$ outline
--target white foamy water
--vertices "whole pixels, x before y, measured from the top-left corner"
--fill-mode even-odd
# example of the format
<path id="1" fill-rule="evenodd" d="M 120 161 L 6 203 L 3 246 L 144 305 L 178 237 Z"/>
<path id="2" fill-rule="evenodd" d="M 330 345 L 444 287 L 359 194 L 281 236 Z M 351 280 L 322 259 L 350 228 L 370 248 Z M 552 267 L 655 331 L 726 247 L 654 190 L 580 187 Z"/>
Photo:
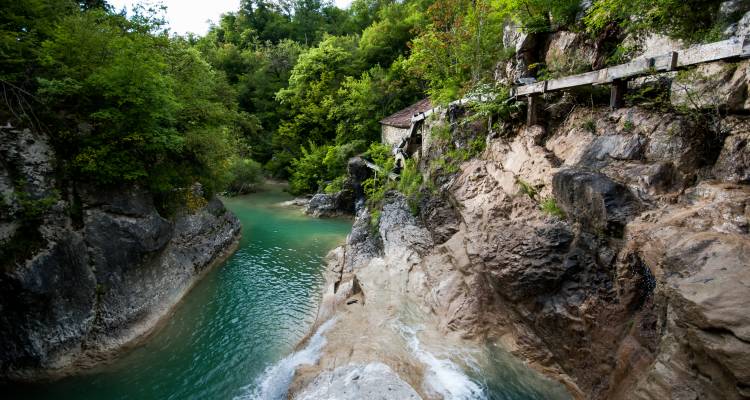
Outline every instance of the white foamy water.
<path id="1" fill-rule="evenodd" d="M 461 367 L 448 358 L 439 358 L 423 348 L 417 336 L 417 330 L 397 322 L 396 327 L 405 339 L 410 350 L 419 362 L 426 366 L 424 380 L 424 390 L 431 394 L 436 394 L 447 400 L 483 400 L 488 398 L 485 389 L 465 374 Z"/>
<path id="2" fill-rule="evenodd" d="M 321 325 L 302 350 L 293 353 L 266 369 L 255 384 L 246 386 L 243 390 L 247 393 L 235 397 L 234 400 L 281 400 L 286 399 L 287 393 L 297 367 L 304 365 L 311 365 L 317 363 L 320 357 L 321 352 L 327 341 L 324 335 L 335 323 L 335 319 L 330 319 Z"/>

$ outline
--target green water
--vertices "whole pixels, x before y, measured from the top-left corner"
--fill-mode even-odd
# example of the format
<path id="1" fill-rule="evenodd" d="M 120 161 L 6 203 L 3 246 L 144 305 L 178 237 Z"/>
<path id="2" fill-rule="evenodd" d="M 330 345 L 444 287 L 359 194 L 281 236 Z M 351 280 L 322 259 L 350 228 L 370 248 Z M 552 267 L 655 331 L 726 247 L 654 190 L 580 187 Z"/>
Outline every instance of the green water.
<path id="1" fill-rule="evenodd" d="M 307 334 L 314 319 L 322 283 L 322 258 L 330 249 L 343 242 L 351 227 L 351 220 L 323 220 L 308 218 L 298 209 L 278 206 L 280 202 L 291 199 L 276 186 L 271 186 L 267 192 L 225 200 L 225 205 L 240 218 L 243 228 L 243 237 L 238 250 L 225 264 L 210 272 L 186 297 L 169 320 L 141 346 L 121 356 L 114 362 L 81 375 L 56 382 L 0 389 L 0 399 L 48 400 L 201 399 L 210 400 L 251 399 L 269 400 L 268 391 L 256 392 L 261 383 L 270 381 L 265 371 L 276 365 L 282 373 L 293 370 L 295 356 L 290 356 L 298 342 Z M 441 360 L 424 352 L 420 355 L 445 375 L 443 385 L 461 394 L 478 383 L 482 392 L 468 390 L 469 395 L 452 395 L 449 400 L 535 400 L 568 399 L 562 387 L 543 378 L 506 353 L 491 350 L 481 368 L 470 360 L 464 364 L 464 372 L 453 373 L 448 355 L 437 353 Z M 271 375 L 272 387 L 285 391 L 285 383 Z M 460 354 L 452 349 L 445 354 Z"/>
<path id="2" fill-rule="evenodd" d="M 277 203 L 291 199 L 277 188 L 267 192 L 226 200 L 225 205 L 241 219 L 243 235 L 239 251 L 222 266 L 212 271 L 195 287 L 178 307 L 173 317 L 143 345 L 125 355 L 112 364 L 84 375 L 49 384 L 13 388 L 13 393 L 0 393 L 0 398 L 67 400 L 172 399 L 230 399 L 244 393 L 243 386 L 252 385 L 265 368 L 289 353 L 308 331 L 313 320 L 323 279 L 321 259 L 330 249 L 343 242 L 351 227 L 351 220 L 319 220 L 305 217 L 298 209 L 279 207 Z"/>

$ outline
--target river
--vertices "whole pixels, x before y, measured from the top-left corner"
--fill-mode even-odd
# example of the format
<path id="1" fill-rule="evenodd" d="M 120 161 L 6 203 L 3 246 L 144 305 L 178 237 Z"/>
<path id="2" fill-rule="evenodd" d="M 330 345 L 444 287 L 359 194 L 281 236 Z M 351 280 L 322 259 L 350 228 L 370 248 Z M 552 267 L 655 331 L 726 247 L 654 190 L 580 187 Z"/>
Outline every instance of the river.
<path id="1" fill-rule="evenodd" d="M 323 280 L 321 259 L 330 249 L 343 242 L 351 227 L 351 221 L 344 219 L 323 220 L 308 218 L 298 209 L 278 205 L 289 198 L 277 185 L 273 185 L 261 193 L 224 200 L 226 206 L 238 216 L 243 226 L 243 236 L 238 251 L 223 265 L 210 272 L 185 298 L 168 321 L 142 345 L 122 355 L 112 363 L 60 381 L 4 389 L 3 398 L 38 400 L 206 399 L 265 398 L 271 393 L 285 390 L 284 383 L 295 363 L 314 360 L 315 353 L 325 341 L 324 332 L 313 338 L 301 352 L 294 353 L 295 346 L 308 332 L 314 320 Z M 526 400 L 559 397 L 560 388 L 504 356 L 489 377 L 477 370 L 457 374 L 483 387 L 481 398 Z M 434 356 L 420 351 L 419 355 L 432 363 Z M 268 391 L 269 382 L 275 386 Z"/>

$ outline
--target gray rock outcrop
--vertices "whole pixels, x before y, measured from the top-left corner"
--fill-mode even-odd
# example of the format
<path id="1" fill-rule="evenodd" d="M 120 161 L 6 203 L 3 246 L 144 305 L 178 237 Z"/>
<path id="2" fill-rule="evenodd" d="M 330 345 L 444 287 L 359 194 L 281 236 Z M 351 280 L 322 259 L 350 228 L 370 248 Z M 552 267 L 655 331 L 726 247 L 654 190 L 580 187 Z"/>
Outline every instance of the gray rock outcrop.
<path id="1" fill-rule="evenodd" d="M 148 333 L 170 311 L 205 272 L 233 251 L 240 234 L 239 221 L 215 198 L 195 210 L 182 210 L 169 220 L 159 214 L 149 193 L 135 187 L 124 189 L 102 189 L 79 184 L 61 185 L 56 179 L 55 155 L 45 136 L 26 130 L 0 129 L 0 190 L 3 194 L 3 212 L 0 216 L 0 244 L 4 255 L 0 275 L 0 379 L 35 379 L 40 377 L 61 375 L 92 364 Z"/>

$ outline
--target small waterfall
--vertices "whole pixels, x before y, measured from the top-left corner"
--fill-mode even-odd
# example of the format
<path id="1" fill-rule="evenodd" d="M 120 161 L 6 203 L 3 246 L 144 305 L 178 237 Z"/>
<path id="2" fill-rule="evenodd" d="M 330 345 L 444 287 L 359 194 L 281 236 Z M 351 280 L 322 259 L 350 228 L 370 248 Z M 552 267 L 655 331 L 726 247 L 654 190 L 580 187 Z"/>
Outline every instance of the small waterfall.
<path id="1" fill-rule="evenodd" d="M 396 327 L 406 341 L 410 350 L 419 362 L 425 365 L 424 388 L 427 392 L 439 395 L 446 400 L 483 400 L 488 398 L 486 390 L 464 373 L 461 367 L 447 358 L 439 358 L 433 354 L 423 349 L 417 335 L 417 330 L 398 322 Z"/>
<path id="2" fill-rule="evenodd" d="M 327 341 L 323 334 L 335 324 L 335 319 L 331 319 L 322 324 L 303 349 L 289 355 L 273 365 L 268 367 L 258 379 L 254 385 L 246 386 L 243 390 L 249 393 L 234 397 L 234 400 L 282 400 L 286 398 L 288 390 L 293 378 L 295 371 L 299 366 L 315 364 L 320 357 L 321 352 Z M 250 392 L 252 386 L 256 388 Z"/>

